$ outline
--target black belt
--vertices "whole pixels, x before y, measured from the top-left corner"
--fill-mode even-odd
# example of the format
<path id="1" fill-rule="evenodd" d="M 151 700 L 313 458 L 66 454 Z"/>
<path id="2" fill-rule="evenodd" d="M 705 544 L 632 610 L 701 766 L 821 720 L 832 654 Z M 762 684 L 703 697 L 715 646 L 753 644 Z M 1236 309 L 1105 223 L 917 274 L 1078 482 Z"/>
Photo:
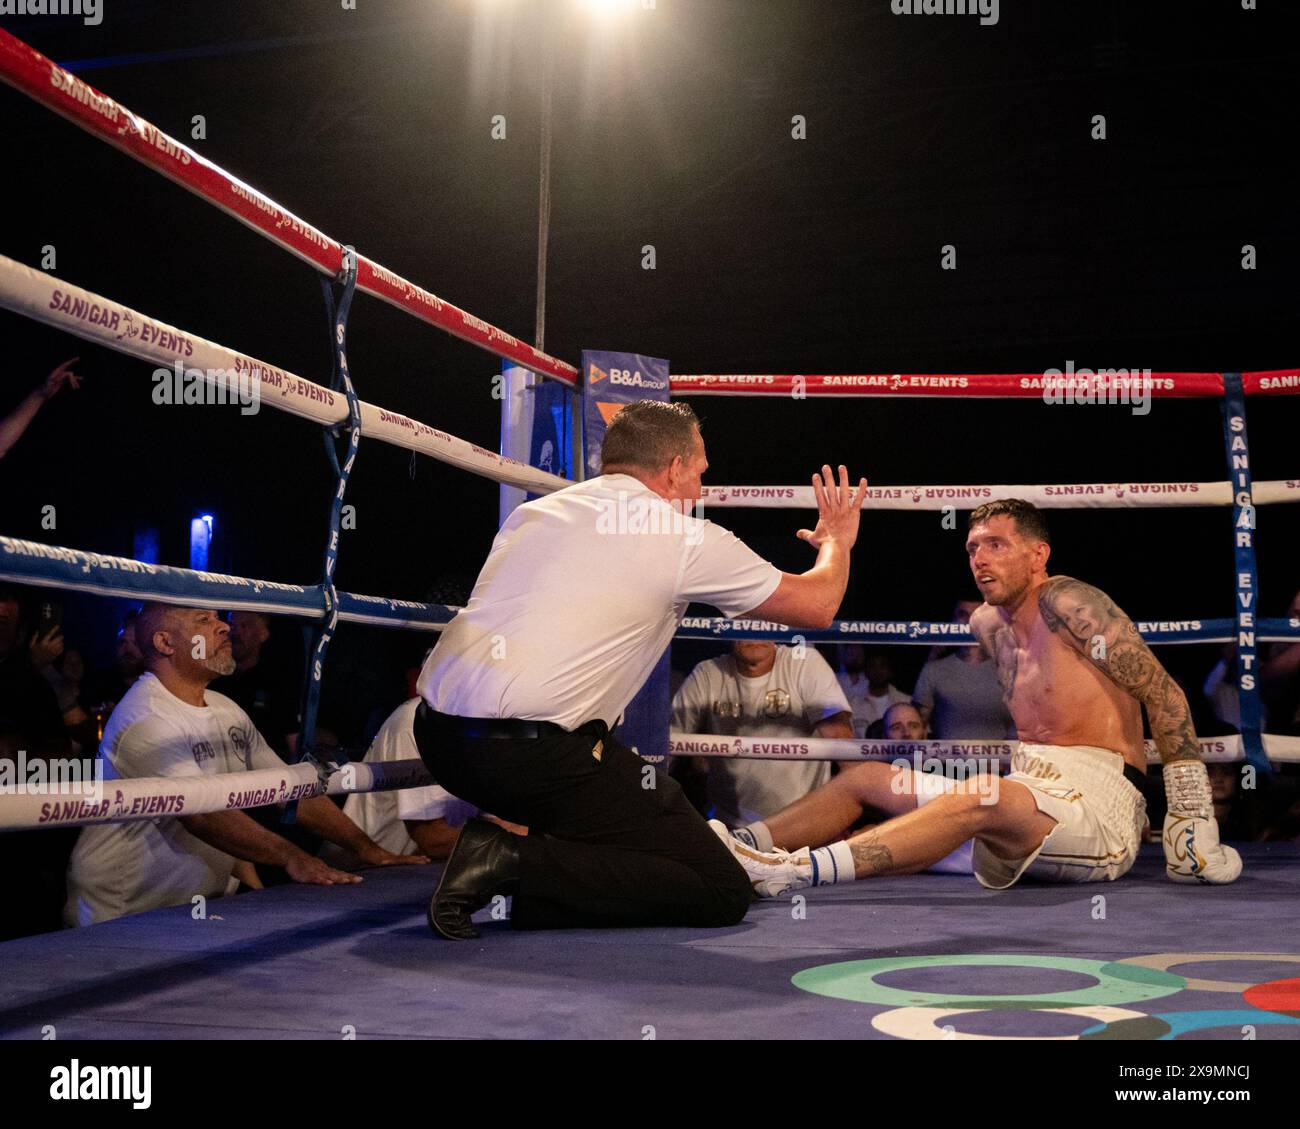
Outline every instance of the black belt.
<path id="1" fill-rule="evenodd" d="M 519 740 L 524 739 L 535 739 L 570 734 L 567 730 L 555 723 L 546 721 L 508 718 L 474 718 L 443 714 L 433 709 L 422 700 L 417 708 L 417 720 L 444 733 L 464 738 Z M 604 722 L 594 722 L 587 725 L 599 725 L 604 729 Z"/>
<path id="2" fill-rule="evenodd" d="M 1146 774 L 1132 765 L 1125 761 L 1123 769 L 1123 775 L 1139 792 L 1144 794 L 1144 788 L 1147 778 Z"/>

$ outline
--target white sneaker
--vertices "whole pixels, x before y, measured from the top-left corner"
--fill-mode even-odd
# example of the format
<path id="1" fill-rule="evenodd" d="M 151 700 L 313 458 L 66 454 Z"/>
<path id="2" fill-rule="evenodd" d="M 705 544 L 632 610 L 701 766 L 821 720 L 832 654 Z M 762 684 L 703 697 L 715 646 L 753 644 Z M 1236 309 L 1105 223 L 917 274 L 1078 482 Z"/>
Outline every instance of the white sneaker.
<path id="1" fill-rule="evenodd" d="M 710 827 L 727 847 L 749 877 L 755 893 L 764 898 L 778 897 L 788 892 L 811 886 L 813 873 L 812 862 L 807 848 L 793 853 L 780 849 L 764 853 L 738 840 L 720 820 L 708 820 Z"/>

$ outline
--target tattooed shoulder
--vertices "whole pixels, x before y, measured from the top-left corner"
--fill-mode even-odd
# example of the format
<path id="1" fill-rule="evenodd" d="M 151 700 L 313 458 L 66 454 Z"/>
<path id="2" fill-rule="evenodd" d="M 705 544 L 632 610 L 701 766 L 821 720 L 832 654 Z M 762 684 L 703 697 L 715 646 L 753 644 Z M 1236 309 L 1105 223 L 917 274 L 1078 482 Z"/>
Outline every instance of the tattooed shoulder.
<path id="1" fill-rule="evenodd" d="M 1123 614 L 1109 596 L 1094 586 L 1071 577 L 1057 576 L 1047 579 L 1038 591 L 1039 611 L 1046 626 L 1055 634 L 1063 630 L 1080 642 L 1098 632 L 1104 632 L 1110 625 L 1123 618 Z"/>

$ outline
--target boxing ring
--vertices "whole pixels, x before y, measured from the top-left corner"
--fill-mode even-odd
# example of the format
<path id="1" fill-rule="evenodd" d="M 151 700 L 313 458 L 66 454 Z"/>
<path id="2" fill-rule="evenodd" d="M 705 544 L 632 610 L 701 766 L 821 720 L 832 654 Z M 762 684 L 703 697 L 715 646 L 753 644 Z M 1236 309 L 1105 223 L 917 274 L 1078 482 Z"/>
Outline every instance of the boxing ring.
<path id="1" fill-rule="evenodd" d="M 219 900 L 200 918 L 187 905 L 0 945 L 0 955 L 25 971 L 0 983 L 0 1036 L 24 1039 L 164 1037 L 596 1037 L 1113 1038 L 1172 1039 L 1257 1027 L 1269 1038 L 1300 1038 L 1300 956 L 1285 921 L 1300 892 L 1300 858 L 1292 845 L 1245 847 L 1246 873 L 1234 886 L 1190 891 L 1166 882 L 1158 847 L 1116 885 L 985 891 L 968 878 L 926 875 L 819 890 L 812 897 L 759 903 L 737 928 L 514 933 L 486 909 L 481 943 L 435 944 L 423 920 L 437 867 L 368 871 L 357 887 L 278 887 Z M 144 361 L 196 371 L 213 388 L 256 387 L 262 403 L 319 424 L 335 481 L 320 577 L 313 585 L 200 572 L 0 536 L 0 579 L 96 594 L 296 617 L 316 624 L 301 744 L 311 751 L 323 668 L 340 621 L 436 633 L 458 609 L 335 589 L 341 509 L 362 437 L 378 439 L 515 488 L 546 494 L 568 481 L 359 398 L 347 365 L 347 313 L 362 291 L 542 377 L 576 389 L 582 374 L 341 244 L 1 30 L 0 79 L 237 219 L 319 271 L 332 326 L 333 373 L 319 383 L 0 256 L 0 307 Z M 1254 541 L 1257 507 L 1300 500 L 1300 481 L 1251 481 L 1245 397 L 1300 394 L 1300 369 L 1262 373 L 1154 373 L 1151 396 L 1220 400 L 1228 475 L 1222 482 L 870 487 L 867 509 L 957 511 L 1009 494 L 1052 508 L 1212 506 L 1232 509 L 1236 618 L 1135 623 L 1149 643 L 1236 642 L 1241 672 L 1241 737 L 1203 740 L 1208 760 L 1245 760 L 1266 775 L 1271 762 L 1300 760 L 1300 740 L 1262 733 L 1254 671 L 1258 643 L 1300 639 L 1300 622 L 1259 616 Z M 428 783 L 419 761 L 380 766 L 333 763 L 310 756 L 281 770 L 179 780 L 114 781 L 97 796 L 0 795 L 0 831 L 146 819 Z M 672 395 L 1043 397 L 1041 375 L 674 376 Z M 844 760 L 1010 755 L 1015 742 L 768 742 L 675 734 L 669 751 L 682 755 Z M 958 625 L 915 621 L 838 621 L 826 632 L 791 631 L 780 625 L 696 617 L 684 622 L 677 638 L 969 645 Z M 706 489 L 704 508 L 812 508 L 810 487 L 731 486 Z"/>

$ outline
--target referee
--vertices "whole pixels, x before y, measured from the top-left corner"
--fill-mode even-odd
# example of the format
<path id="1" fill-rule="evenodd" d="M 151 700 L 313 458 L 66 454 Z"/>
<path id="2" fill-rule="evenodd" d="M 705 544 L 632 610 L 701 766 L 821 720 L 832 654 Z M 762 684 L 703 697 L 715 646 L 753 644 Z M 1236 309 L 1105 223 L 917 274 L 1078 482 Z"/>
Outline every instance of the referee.
<path id="1" fill-rule="evenodd" d="M 485 820 L 470 820 L 459 835 L 428 909 L 433 932 L 450 940 L 476 937 L 469 917 L 498 895 L 513 895 L 512 925 L 520 929 L 672 925 L 720 928 L 742 920 L 752 895 L 746 874 L 667 774 L 658 772 L 608 733 L 672 641 L 689 602 L 703 602 L 731 617 L 743 615 L 813 629 L 830 625 L 845 593 L 867 480 L 851 491 L 846 468 L 840 465 L 838 485 L 829 466 L 811 478 L 820 513 L 816 528 L 797 533 L 817 550 L 816 564 L 802 575 L 781 572 L 724 529 L 690 515 L 708 465 L 696 415 L 684 404 L 641 401 L 627 405 L 611 420 L 601 448 L 603 475 L 519 506 L 500 528 L 467 605 L 447 627 L 420 672 L 414 734 L 423 760 L 437 782 L 454 795 L 530 831 L 521 837 Z"/>

